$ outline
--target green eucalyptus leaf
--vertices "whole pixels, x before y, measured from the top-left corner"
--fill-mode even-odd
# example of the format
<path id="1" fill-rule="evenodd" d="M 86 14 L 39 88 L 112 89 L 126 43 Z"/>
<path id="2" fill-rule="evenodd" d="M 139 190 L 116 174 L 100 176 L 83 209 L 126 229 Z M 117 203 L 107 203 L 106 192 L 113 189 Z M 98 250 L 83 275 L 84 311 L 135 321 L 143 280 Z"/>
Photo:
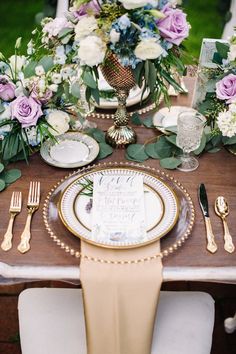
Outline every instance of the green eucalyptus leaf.
<path id="1" fill-rule="evenodd" d="M 83 74 L 83 81 L 85 84 L 86 85 L 93 89 L 96 89 L 97 88 L 97 84 L 95 80 L 94 79 L 93 75 L 90 73 L 92 72 L 86 71 Z"/>
<path id="2" fill-rule="evenodd" d="M 156 150 L 161 159 L 162 159 L 173 156 L 172 155 L 173 147 L 173 145 L 167 141 L 165 137 L 162 137 L 157 141 L 156 146 Z"/>
<path id="3" fill-rule="evenodd" d="M 210 149 L 207 151 L 210 153 L 215 153 L 221 150 L 221 148 L 219 147 L 215 147 Z"/>
<path id="4" fill-rule="evenodd" d="M 74 82 L 71 86 L 71 94 L 75 97 L 79 99 L 80 97 L 80 86 L 78 82 Z"/>
<path id="5" fill-rule="evenodd" d="M 32 61 L 25 67 L 24 72 L 24 77 L 27 78 L 28 78 L 35 75 L 35 69 L 38 64 L 37 62 L 33 61 Z"/>
<path id="6" fill-rule="evenodd" d="M 230 138 L 228 137 L 222 137 L 222 142 L 226 145 L 231 145 L 236 144 L 236 135 Z"/>
<path id="7" fill-rule="evenodd" d="M 21 177 L 21 171 L 18 169 L 10 169 L 12 170 L 7 170 L 5 173 L 5 182 L 8 184 L 10 184 L 14 182 Z"/>
<path id="8" fill-rule="evenodd" d="M 99 144 L 100 150 L 97 158 L 99 159 L 103 159 L 112 154 L 113 152 L 113 148 L 109 145 L 103 142 L 102 142 L 100 143 Z"/>
<path id="9" fill-rule="evenodd" d="M 165 137 L 167 141 L 168 141 L 172 144 L 176 146 L 177 146 L 176 140 L 177 136 L 175 135 L 170 135 Z"/>
<path id="10" fill-rule="evenodd" d="M 100 100 L 100 96 L 98 88 L 93 89 L 92 87 L 91 90 L 91 94 L 94 99 L 99 106 Z"/>
<path id="11" fill-rule="evenodd" d="M 143 122 L 141 118 L 139 113 L 138 112 L 134 112 L 131 117 L 131 122 L 136 125 L 139 126 L 143 124 Z"/>
<path id="12" fill-rule="evenodd" d="M 221 65 L 222 63 L 222 59 L 221 55 L 217 52 L 215 52 L 213 56 L 212 62 L 216 64 Z"/>
<path id="13" fill-rule="evenodd" d="M 170 158 L 165 158 L 160 160 L 160 164 L 162 168 L 170 169 L 174 169 L 178 167 L 181 163 L 181 160 L 174 157 L 168 157 Z"/>
<path id="14" fill-rule="evenodd" d="M 1 162 L 0 165 L 0 173 L 4 170 L 4 166 Z"/>
<path id="15" fill-rule="evenodd" d="M 153 144 L 149 144 L 145 145 L 145 151 L 148 156 L 154 159 L 159 159 L 160 157 L 156 150 L 156 143 L 151 143 Z"/>
<path id="16" fill-rule="evenodd" d="M 153 118 L 152 117 L 148 117 L 148 118 L 143 119 L 142 124 L 143 122 L 143 125 L 147 128 L 153 128 L 154 127 L 153 122 Z"/>
<path id="17" fill-rule="evenodd" d="M 6 184 L 4 180 L 2 179 L 0 179 L 0 192 L 4 190 L 6 186 Z"/>
<path id="18" fill-rule="evenodd" d="M 133 144 L 128 146 L 126 152 L 127 154 L 133 161 L 142 162 L 148 159 L 148 157 L 149 157 L 145 151 L 145 145 L 139 144 Z"/>
<path id="19" fill-rule="evenodd" d="M 94 131 L 92 133 L 93 138 L 98 142 L 104 142 L 105 144 L 105 134 L 102 130 L 95 128 L 94 127 Z"/>
<path id="20" fill-rule="evenodd" d="M 53 58 L 50 56 L 44 56 L 38 63 L 37 65 L 42 65 L 46 73 L 47 72 L 54 66 Z"/>

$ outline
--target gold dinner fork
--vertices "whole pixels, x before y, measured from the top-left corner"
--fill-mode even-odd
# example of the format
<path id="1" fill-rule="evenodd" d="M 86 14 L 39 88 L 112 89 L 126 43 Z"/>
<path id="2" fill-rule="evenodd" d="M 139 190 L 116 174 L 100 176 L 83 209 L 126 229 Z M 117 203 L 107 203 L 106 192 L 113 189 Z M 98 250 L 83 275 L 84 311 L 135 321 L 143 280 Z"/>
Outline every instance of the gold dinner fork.
<path id="1" fill-rule="evenodd" d="M 30 229 L 32 216 L 35 211 L 39 208 L 40 196 L 40 182 L 30 182 L 30 186 L 29 190 L 27 207 L 28 213 L 26 222 L 25 227 L 22 233 L 21 237 L 21 241 L 17 248 L 21 253 L 23 253 L 27 252 L 30 248 L 30 242 L 31 234 Z"/>
<path id="2" fill-rule="evenodd" d="M 7 251 L 11 249 L 12 248 L 12 244 L 13 232 L 12 233 L 14 221 L 16 215 L 21 212 L 22 198 L 22 193 L 20 192 L 13 192 L 12 194 L 9 211 L 10 215 L 10 219 L 9 221 L 7 230 L 4 236 L 3 242 L 2 242 L 1 246 L 2 250 Z"/>

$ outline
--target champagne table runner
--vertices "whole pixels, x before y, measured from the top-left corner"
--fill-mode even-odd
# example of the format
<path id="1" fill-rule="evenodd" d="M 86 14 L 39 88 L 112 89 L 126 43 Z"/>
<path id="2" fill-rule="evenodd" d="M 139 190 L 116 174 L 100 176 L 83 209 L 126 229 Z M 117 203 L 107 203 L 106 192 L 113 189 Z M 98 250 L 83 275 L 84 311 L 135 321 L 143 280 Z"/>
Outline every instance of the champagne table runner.
<path id="1" fill-rule="evenodd" d="M 153 330 L 160 289 L 162 282 L 162 264 L 161 257 L 157 256 L 160 252 L 160 241 L 156 241 L 151 244 L 137 248 L 121 250 L 115 250 L 102 248 L 94 246 L 81 240 L 81 253 L 89 257 L 82 257 L 80 268 L 84 303 L 86 326 L 88 354 L 150 354 L 151 350 Z"/>

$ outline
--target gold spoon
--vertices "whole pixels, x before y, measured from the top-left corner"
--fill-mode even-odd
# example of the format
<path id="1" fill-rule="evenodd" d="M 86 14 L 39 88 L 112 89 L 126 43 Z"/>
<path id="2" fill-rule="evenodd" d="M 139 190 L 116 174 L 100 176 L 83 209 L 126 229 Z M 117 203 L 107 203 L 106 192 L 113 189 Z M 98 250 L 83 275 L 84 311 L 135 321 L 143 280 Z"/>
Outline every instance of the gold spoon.
<path id="1" fill-rule="evenodd" d="M 229 207 L 227 201 L 224 197 L 220 196 L 215 200 L 215 211 L 216 213 L 222 220 L 224 228 L 224 239 L 225 243 L 224 244 L 224 248 L 227 252 L 232 253 L 234 252 L 235 248 L 234 244 L 233 243 L 232 238 L 229 232 L 228 226 L 226 221 L 226 217 L 229 213 Z"/>

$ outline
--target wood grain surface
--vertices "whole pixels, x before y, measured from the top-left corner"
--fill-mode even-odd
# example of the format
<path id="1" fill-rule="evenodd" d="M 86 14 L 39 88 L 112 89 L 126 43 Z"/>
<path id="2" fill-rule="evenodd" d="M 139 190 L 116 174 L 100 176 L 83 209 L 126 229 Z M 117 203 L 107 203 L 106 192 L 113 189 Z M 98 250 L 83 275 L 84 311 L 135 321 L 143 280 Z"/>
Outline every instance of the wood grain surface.
<path id="1" fill-rule="evenodd" d="M 236 253 L 229 254 L 223 250 L 223 229 L 221 221 L 215 214 L 213 206 L 216 197 L 222 195 L 227 198 L 230 208 L 230 213 L 227 220 L 233 239 L 236 245 L 236 157 L 227 151 L 223 150 L 215 154 L 205 153 L 200 158 L 200 166 L 195 172 L 185 173 L 175 170 L 168 173 L 173 175 L 184 185 L 192 197 L 196 211 L 196 222 L 191 236 L 181 248 L 163 260 L 164 267 L 227 267 L 236 266 Z M 43 203 L 50 189 L 62 178 L 72 171 L 49 166 L 43 162 L 39 154 L 34 154 L 30 159 L 29 166 L 24 162 L 20 162 L 10 165 L 21 169 L 23 177 L 0 194 L 0 239 L 1 241 L 7 227 L 9 217 L 8 212 L 11 195 L 13 191 L 22 191 L 23 197 L 23 205 L 22 212 L 16 217 L 14 231 L 13 247 L 8 253 L 0 249 L 0 261 L 12 266 L 27 265 L 52 266 L 69 266 L 78 265 L 79 260 L 66 253 L 51 240 L 45 228 L 42 215 Z M 41 200 L 40 207 L 33 217 L 32 228 L 31 250 L 27 253 L 22 255 L 17 250 L 17 246 L 20 240 L 20 235 L 24 227 L 26 216 L 26 206 L 29 184 L 31 180 L 37 180 L 41 182 Z M 206 251 L 206 235 L 204 222 L 197 199 L 197 188 L 200 183 L 204 183 L 207 189 L 210 215 L 215 236 L 218 247 L 218 251 L 213 255 Z M 135 127 L 138 137 L 138 142 L 142 143 L 158 134 L 157 130 L 140 127 Z M 177 98 L 172 99 L 172 105 L 191 105 L 191 94 L 187 95 L 181 95 Z M 124 150 L 116 150 L 111 156 L 103 161 L 125 161 Z M 105 130 L 112 124 L 112 120 L 92 118 L 100 128 Z M 159 161 L 150 159 L 143 164 L 159 169 Z M 194 79 L 186 77 L 185 81 L 191 93 L 193 91 Z M 68 233 L 68 237 L 74 238 L 74 244 L 79 246 L 79 240 Z"/>

